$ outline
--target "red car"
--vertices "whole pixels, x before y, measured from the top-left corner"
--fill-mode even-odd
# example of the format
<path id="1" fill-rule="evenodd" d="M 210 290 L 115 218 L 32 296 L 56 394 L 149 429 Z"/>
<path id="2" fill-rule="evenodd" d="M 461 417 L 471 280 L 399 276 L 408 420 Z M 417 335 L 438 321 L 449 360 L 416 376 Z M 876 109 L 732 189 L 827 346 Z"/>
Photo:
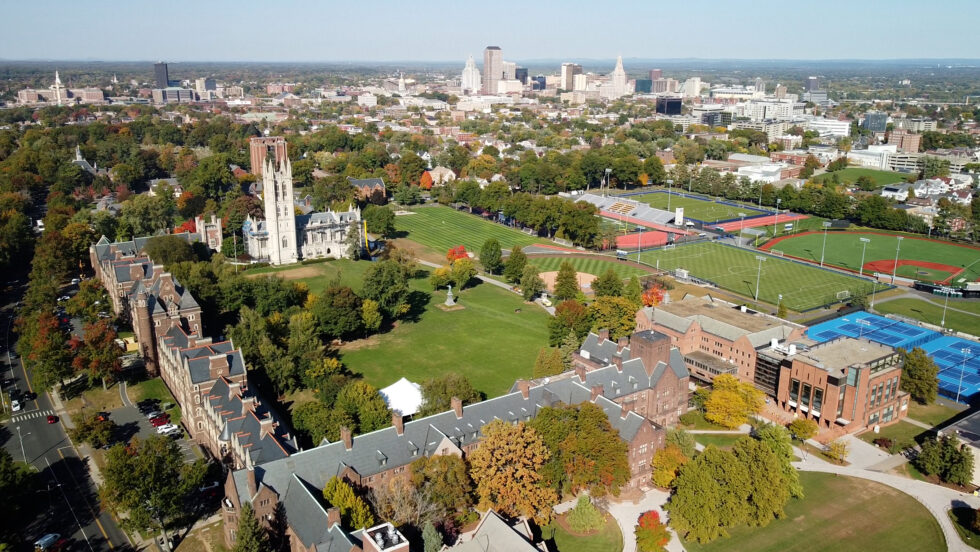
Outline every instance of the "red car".
<path id="1" fill-rule="evenodd" d="M 47 423 L 49 424 L 53 424 L 57 423 L 58 419 L 58 417 L 54 415 L 48 415 L 47 418 Z"/>
<path id="2" fill-rule="evenodd" d="M 152 426 L 157 427 L 165 425 L 169 422 L 169 415 L 162 415 L 149 420 Z"/>

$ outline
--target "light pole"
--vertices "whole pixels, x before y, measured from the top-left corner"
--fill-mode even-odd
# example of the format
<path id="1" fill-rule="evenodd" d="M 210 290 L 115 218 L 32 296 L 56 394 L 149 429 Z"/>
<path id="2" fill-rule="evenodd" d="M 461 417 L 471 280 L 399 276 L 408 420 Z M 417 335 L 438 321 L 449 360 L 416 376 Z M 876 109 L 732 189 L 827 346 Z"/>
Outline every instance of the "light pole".
<path id="1" fill-rule="evenodd" d="M 965 363 L 967 359 L 967 355 L 972 354 L 972 348 L 962 348 L 961 351 L 963 358 L 961 365 L 961 369 L 957 394 L 956 398 L 956 402 L 959 402 L 962 384 L 963 377 L 965 369 Z"/>
<path id="2" fill-rule="evenodd" d="M 876 277 L 875 277 L 872 283 L 872 290 L 873 288 L 871 301 L 869 307 L 869 312 L 873 312 L 874 307 L 874 303 L 876 291 L 877 283 L 878 281 Z"/>
<path id="3" fill-rule="evenodd" d="M 897 271 L 897 264 L 899 256 L 901 242 L 904 238 L 901 236 L 897 236 L 897 244 L 895 260 L 893 269 L 893 273 L 891 283 L 894 285 Z"/>
<path id="4" fill-rule="evenodd" d="M 668 196 L 667 211 L 670 211 L 671 195 L 671 189 L 673 181 L 671 178 L 666 181 L 668 185 Z"/>
<path id="5" fill-rule="evenodd" d="M 778 315 L 780 306 L 783 296 L 782 294 L 778 294 L 777 304 L 776 309 L 777 317 Z"/>
<path id="6" fill-rule="evenodd" d="M 23 439 L 20 426 L 16 426 L 17 431 L 21 449 L 22 449 L 22 454 L 25 463 L 28 463 L 25 450 L 24 448 Z M 26 435 L 30 435 L 29 431 Z"/>
<path id="7" fill-rule="evenodd" d="M 862 237 L 858 239 L 863 243 L 861 263 L 859 267 L 859 274 L 863 274 L 863 268 L 867 244 L 870 243 L 870 239 Z"/>
<path id="8" fill-rule="evenodd" d="M 828 221 L 823 221 L 822 225 L 824 229 L 824 234 L 822 251 L 820 265 L 822 268 L 824 265 L 825 252 L 826 246 L 827 232 L 827 228 L 831 226 L 831 223 Z"/>
<path id="9" fill-rule="evenodd" d="M 949 296 L 952 290 L 952 289 L 944 286 L 943 290 L 945 297 L 944 307 L 943 312 L 941 323 L 941 328 L 945 330 L 945 318 L 947 310 Z"/>
<path id="10" fill-rule="evenodd" d="M 611 168 L 606 168 L 604 172 L 605 176 L 605 190 L 603 193 L 603 197 L 605 197 L 606 193 L 608 191 L 610 184 L 610 177 L 612 170 Z"/>
<path id="11" fill-rule="evenodd" d="M 740 230 L 739 235 L 737 241 L 738 244 L 741 248 L 742 242 L 741 243 L 742 238 L 742 234 L 744 229 L 744 219 L 746 215 L 745 213 L 739 212 L 738 215 L 740 218 Z"/>
<path id="12" fill-rule="evenodd" d="M 776 236 L 777 232 L 778 219 L 779 209 L 781 202 L 781 198 L 777 198 L 776 201 L 776 210 L 774 222 L 774 237 Z"/>
<path id="13" fill-rule="evenodd" d="M 756 259 L 759 261 L 757 277 L 757 281 L 754 299 L 758 303 L 759 288 L 761 279 L 761 269 L 762 263 L 766 261 L 766 257 L 760 255 L 756 255 Z"/>

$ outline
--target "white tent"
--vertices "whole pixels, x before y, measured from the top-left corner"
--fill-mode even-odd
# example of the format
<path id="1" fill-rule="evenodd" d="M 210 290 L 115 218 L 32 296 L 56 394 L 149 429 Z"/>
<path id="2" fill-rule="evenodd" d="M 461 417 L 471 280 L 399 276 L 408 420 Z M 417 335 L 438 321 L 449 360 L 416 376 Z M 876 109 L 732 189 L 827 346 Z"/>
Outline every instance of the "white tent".
<path id="1" fill-rule="evenodd" d="M 398 412 L 404 416 L 408 416 L 416 414 L 420 410 L 423 400 L 420 385 L 410 381 L 403 377 L 396 382 L 380 390 L 379 392 L 390 409 Z"/>

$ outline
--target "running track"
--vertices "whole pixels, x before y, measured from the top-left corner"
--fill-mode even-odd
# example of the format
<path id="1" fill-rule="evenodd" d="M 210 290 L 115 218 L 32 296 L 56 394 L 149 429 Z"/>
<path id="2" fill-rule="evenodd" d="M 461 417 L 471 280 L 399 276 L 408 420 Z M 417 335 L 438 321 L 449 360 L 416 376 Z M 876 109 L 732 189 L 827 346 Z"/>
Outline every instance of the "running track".
<path id="1" fill-rule="evenodd" d="M 737 220 L 721 224 L 706 224 L 706 227 L 713 228 L 720 228 L 725 231 L 732 231 L 741 228 L 747 228 L 767 226 L 777 223 L 786 223 L 809 218 L 808 216 L 794 213 L 781 213 L 777 215 L 771 215 L 753 218 L 742 221 Z"/>

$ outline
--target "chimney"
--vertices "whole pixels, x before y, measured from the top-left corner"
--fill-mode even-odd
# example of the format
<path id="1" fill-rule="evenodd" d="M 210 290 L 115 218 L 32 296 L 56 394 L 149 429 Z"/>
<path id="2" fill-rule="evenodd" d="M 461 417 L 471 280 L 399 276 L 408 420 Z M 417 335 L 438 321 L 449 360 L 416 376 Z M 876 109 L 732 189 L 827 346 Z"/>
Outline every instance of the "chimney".
<path id="1" fill-rule="evenodd" d="M 617 344 L 617 352 L 621 352 L 625 347 L 629 346 L 629 338 L 625 336 L 624 337 L 620 337 Z"/>
<path id="2" fill-rule="evenodd" d="M 229 363 L 227 355 L 223 354 L 209 356 L 209 368 L 212 380 L 218 377 L 229 373 Z"/>
<path id="3" fill-rule="evenodd" d="M 350 451 L 352 448 L 352 436 L 351 432 L 349 428 L 345 426 L 340 426 L 340 432 L 341 438 L 344 442 L 345 450 Z"/>
<path id="4" fill-rule="evenodd" d="M 260 426 L 260 436 L 263 436 L 275 433 L 274 432 L 274 423 L 272 417 L 267 415 L 267 416 L 259 420 Z"/>
<path id="5" fill-rule="evenodd" d="M 629 413 L 633 411 L 634 401 L 630 401 L 628 402 L 624 402 L 621 406 L 621 418 L 624 419 L 628 416 Z"/>
<path id="6" fill-rule="evenodd" d="M 457 419 L 461 419 L 463 416 L 463 407 L 461 399 L 457 397 L 453 396 L 451 399 L 451 405 L 452 409 L 455 413 Z"/>
<path id="7" fill-rule="evenodd" d="M 331 507 L 327 509 L 327 527 L 330 528 L 335 525 L 340 524 L 341 520 L 340 513 L 339 509 L 335 507 Z"/>
<path id="8" fill-rule="evenodd" d="M 575 366 L 574 370 L 576 374 L 579 378 L 582 383 L 586 383 L 586 371 L 584 367 L 580 366 Z"/>
<path id="9" fill-rule="evenodd" d="M 247 469 L 247 483 L 249 495 L 248 497 L 249 499 L 255 495 L 257 491 L 257 485 L 255 471 L 253 466 L 249 465 Z"/>
<path id="10" fill-rule="evenodd" d="M 598 397 L 603 393 L 603 385 L 595 385 L 591 387 L 591 391 L 590 402 L 595 402 Z"/>
<path id="11" fill-rule="evenodd" d="M 604 340 L 608 340 L 609 338 L 609 331 L 608 327 L 603 329 L 599 329 L 597 334 L 600 342 Z"/>
<path id="12" fill-rule="evenodd" d="M 517 381 L 517 387 L 521 394 L 526 401 L 529 398 L 530 382 L 522 379 Z"/>
<path id="13" fill-rule="evenodd" d="M 402 415 L 396 411 L 392 411 L 392 425 L 395 427 L 397 435 L 401 436 L 404 432 L 404 420 Z"/>
<path id="14" fill-rule="evenodd" d="M 617 355 L 618 356 L 614 356 L 612 360 L 614 365 L 616 366 L 618 372 L 622 372 L 623 368 L 623 362 L 622 357 Z"/>

